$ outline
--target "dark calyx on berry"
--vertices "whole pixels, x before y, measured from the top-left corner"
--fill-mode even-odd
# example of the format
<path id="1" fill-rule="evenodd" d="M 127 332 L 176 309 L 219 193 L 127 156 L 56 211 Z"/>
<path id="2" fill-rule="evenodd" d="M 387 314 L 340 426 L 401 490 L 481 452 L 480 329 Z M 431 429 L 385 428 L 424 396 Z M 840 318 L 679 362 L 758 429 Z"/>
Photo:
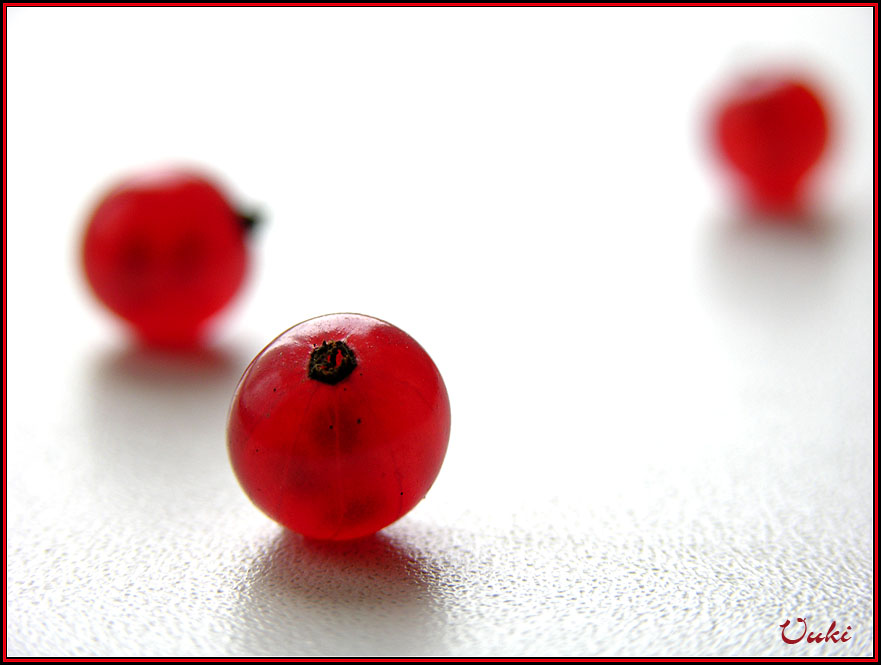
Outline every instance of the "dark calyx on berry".
<path id="1" fill-rule="evenodd" d="M 332 385 L 341 381 L 351 374 L 357 365 L 354 352 L 342 341 L 324 341 L 321 345 L 314 348 L 310 356 L 308 374 L 310 378 Z"/>
<path id="2" fill-rule="evenodd" d="M 250 210 L 248 211 L 239 211 L 237 212 L 239 223 L 246 233 L 253 231 L 253 229 L 261 224 L 262 219 L 260 213 L 255 210 Z"/>

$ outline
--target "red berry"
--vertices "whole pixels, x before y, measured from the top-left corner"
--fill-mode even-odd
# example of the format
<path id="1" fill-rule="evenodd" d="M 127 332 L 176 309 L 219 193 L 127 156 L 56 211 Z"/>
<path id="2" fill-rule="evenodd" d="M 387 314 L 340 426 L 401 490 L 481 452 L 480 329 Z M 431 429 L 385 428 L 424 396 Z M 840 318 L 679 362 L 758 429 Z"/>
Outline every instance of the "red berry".
<path id="1" fill-rule="evenodd" d="M 354 314 L 334 314 L 307 320 L 284 332 L 257 355 L 244 373 L 236 389 L 229 414 L 228 445 L 232 466 L 243 489 L 253 502 L 269 516 L 294 531 L 315 539 L 342 540 L 369 535 L 391 524 L 411 510 L 427 494 L 443 463 L 450 432 L 450 407 L 445 385 L 433 361 L 417 342 L 395 326 L 375 318 Z"/>
<path id="2" fill-rule="evenodd" d="M 765 75 L 741 80 L 721 98 L 714 119 L 715 142 L 723 157 L 743 178 L 748 191 L 749 205 L 760 212 L 781 213 L 799 213 L 803 205 L 805 177 L 821 157 L 828 138 L 828 115 L 818 94 L 802 81 L 781 76 Z"/>
<path id="3" fill-rule="evenodd" d="M 246 270 L 247 256 L 244 238 L 247 225 L 213 182 L 198 174 L 176 169 L 141 174 L 121 182 L 104 196 L 90 217 L 85 234 L 83 249 L 85 273 L 94 292 L 105 305 L 132 325 L 146 342 L 164 345 L 188 345 L 197 341 L 207 320 L 229 302 L 241 286 Z"/>

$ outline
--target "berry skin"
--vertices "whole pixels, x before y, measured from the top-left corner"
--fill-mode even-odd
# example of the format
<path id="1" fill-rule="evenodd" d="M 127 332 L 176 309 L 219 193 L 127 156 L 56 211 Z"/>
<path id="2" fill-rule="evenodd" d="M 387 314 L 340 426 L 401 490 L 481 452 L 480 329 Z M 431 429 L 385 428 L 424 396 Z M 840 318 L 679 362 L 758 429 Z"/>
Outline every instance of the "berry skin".
<path id="1" fill-rule="evenodd" d="M 343 540 L 367 536 L 389 525 L 410 511 L 427 493 L 438 474 L 446 452 L 450 431 L 450 406 L 444 381 L 430 357 L 413 338 L 389 323 L 359 314 L 333 314 L 304 321 L 283 333 L 260 352 L 245 371 L 235 391 L 228 420 L 228 447 L 232 467 L 247 496 L 265 513 L 288 528 L 312 539 Z"/>
<path id="2" fill-rule="evenodd" d="M 798 214 L 802 212 L 806 176 L 819 161 L 827 142 L 829 130 L 828 114 L 818 94 L 802 81 L 782 76 L 765 75 L 741 80 L 720 99 L 713 123 L 714 139 L 721 156 L 742 178 L 746 187 L 749 207 L 760 213 Z"/>
<path id="3" fill-rule="evenodd" d="M 246 220 L 236 212 L 213 182 L 194 172 L 170 169 L 145 173 L 125 180 L 108 192 L 95 208 L 88 222 L 83 243 L 83 261 L 86 276 L 95 294 L 111 310 L 131 324 L 146 343 L 163 346 L 188 346 L 197 342 L 208 319 L 230 301 L 242 284 L 247 269 Z"/>

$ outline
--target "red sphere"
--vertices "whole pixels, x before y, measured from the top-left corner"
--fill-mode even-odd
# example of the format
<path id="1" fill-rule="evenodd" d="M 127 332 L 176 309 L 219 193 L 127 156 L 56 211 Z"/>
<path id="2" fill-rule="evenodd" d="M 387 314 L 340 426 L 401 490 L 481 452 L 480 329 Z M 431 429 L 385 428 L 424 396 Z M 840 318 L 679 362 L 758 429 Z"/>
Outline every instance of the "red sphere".
<path id="1" fill-rule="evenodd" d="M 304 321 L 280 335 L 257 355 L 243 374 L 234 394 L 228 420 L 228 446 L 232 467 L 247 496 L 269 516 L 294 531 L 314 539 L 345 540 L 372 534 L 401 518 L 425 496 L 439 472 L 447 448 L 450 431 L 450 405 L 443 379 L 430 357 L 413 338 L 389 323 L 359 314 L 334 314 Z"/>
<path id="2" fill-rule="evenodd" d="M 802 81 L 786 77 L 766 75 L 741 80 L 720 99 L 714 119 L 715 142 L 723 157 L 743 178 L 748 192 L 749 205 L 760 212 L 781 213 L 797 213 L 802 209 L 805 177 L 820 159 L 828 139 L 828 115 L 818 94 Z"/>
<path id="3" fill-rule="evenodd" d="M 188 345 L 197 341 L 208 319 L 230 301 L 243 282 L 248 262 L 244 236 L 246 225 L 215 184 L 201 175 L 189 171 L 165 170 L 138 175 L 121 182 L 104 196 L 90 217 L 85 233 L 83 251 L 85 273 L 94 292 L 105 305 L 132 325 L 146 342 L 163 345 Z"/>

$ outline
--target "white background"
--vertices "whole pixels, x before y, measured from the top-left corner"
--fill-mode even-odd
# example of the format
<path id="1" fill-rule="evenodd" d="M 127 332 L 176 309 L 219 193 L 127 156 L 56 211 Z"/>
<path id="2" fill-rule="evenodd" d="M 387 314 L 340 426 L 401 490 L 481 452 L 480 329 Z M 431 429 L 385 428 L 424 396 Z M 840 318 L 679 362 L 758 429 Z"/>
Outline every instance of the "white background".
<path id="1" fill-rule="evenodd" d="M 9 656 L 436 655 L 731 655 L 870 656 L 873 652 L 873 407 L 872 8 L 13 8 L 8 10 L 7 640 Z M 304 542 L 257 512 L 237 486 L 225 453 L 225 416 L 234 385 L 249 359 L 276 334 L 305 318 L 336 311 L 359 311 L 391 321 L 413 335 L 433 356 L 452 396 L 453 430 L 445 467 L 423 504 L 372 539 L 339 545 Z M 79 268 L 78 244 L 88 206 L 119 173 L 171 161 L 198 164 L 219 173 L 238 199 L 264 210 L 250 285 L 220 324 L 213 348 L 193 357 L 168 357 L 138 349 L 89 294 Z M 740 68 L 784 58 L 822 80 L 837 121 L 817 224 L 801 232 L 746 226 L 733 208 L 703 144 L 707 109 L 717 87 Z M 851 642 L 784 646 L 778 624 L 806 616 L 811 631 L 851 625 Z"/>

